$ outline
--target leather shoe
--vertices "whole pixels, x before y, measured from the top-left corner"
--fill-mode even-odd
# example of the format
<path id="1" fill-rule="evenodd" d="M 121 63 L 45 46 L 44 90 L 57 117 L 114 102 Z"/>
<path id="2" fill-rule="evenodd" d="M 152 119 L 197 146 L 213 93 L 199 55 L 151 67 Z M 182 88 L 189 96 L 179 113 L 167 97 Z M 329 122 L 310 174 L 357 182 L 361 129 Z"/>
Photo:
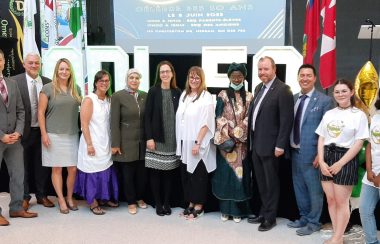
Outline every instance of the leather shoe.
<path id="1" fill-rule="evenodd" d="M 249 222 L 247 223 L 256 224 L 262 224 L 265 220 L 263 216 L 259 215 L 260 216 L 252 217 L 248 217 L 247 221 Z"/>
<path id="2" fill-rule="evenodd" d="M 276 227 L 276 221 L 271 221 L 273 222 L 266 220 L 263 223 L 262 222 L 258 228 L 259 231 L 268 231 L 274 227 L 275 225 Z"/>
<path id="3" fill-rule="evenodd" d="M 46 197 L 44 197 L 40 199 L 37 199 L 37 204 L 42 204 L 44 207 L 51 208 L 55 206 L 53 202 L 52 202 Z"/>
<path id="4" fill-rule="evenodd" d="M 156 214 L 159 216 L 164 216 L 165 215 L 165 211 L 163 207 L 164 206 L 156 205 Z"/>
<path id="5" fill-rule="evenodd" d="M 9 223 L 6 218 L 1 215 L 0 216 L 0 226 L 8 226 L 9 224 Z"/>
<path id="6" fill-rule="evenodd" d="M 26 212 L 29 208 L 29 200 L 25 199 L 24 199 L 22 203 L 22 207 Z"/>
<path id="7" fill-rule="evenodd" d="M 22 218 L 33 218 L 38 216 L 38 214 L 33 212 L 28 212 L 24 210 L 22 210 L 18 211 L 10 212 L 9 214 L 11 218 L 21 217 Z"/>

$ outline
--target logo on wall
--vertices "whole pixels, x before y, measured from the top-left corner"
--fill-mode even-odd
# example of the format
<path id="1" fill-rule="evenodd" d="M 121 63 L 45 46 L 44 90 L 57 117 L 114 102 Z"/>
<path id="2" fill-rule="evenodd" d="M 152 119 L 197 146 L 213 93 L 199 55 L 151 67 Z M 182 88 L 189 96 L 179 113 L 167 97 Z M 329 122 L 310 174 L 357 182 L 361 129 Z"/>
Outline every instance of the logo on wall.
<path id="1" fill-rule="evenodd" d="M 10 0 L 9 3 L 9 9 L 14 15 L 19 16 L 17 17 L 23 16 L 24 6 L 24 0 Z"/>

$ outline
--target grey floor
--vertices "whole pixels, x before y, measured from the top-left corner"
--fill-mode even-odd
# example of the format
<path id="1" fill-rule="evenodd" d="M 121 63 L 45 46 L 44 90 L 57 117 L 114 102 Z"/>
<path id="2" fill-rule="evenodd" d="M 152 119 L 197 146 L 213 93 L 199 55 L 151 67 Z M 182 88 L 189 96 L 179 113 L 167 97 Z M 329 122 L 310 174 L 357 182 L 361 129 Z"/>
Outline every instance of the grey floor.
<path id="1" fill-rule="evenodd" d="M 0 205 L 3 209 L 2 214 L 10 221 L 11 225 L 6 227 L 0 227 L 0 244 L 17 244 L 32 243 L 39 244 L 52 243 L 56 244 L 97 243 L 111 244 L 116 243 L 186 243 L 200 244 L 205 243 L 211 244 L 214 242 L 218 244 L 263 243 L 322 243 L 329 236 L 328 232 L 321 231 L 305 237 L 297 236 L 294 229 L 289 229 L 286 225 L 287 219 L 278 218 L 276 227 L 270 231 L 262 233 L 257 230 L 258 225 L 248 224 L 245 219 L 240 223 L 235 223 L 231 220 L 226 222 L 220 221 L 220 214 L 215 212 L 206 214 L 196 220 L 187 220 L 179 216 L 182 209 L 175 208 L 171 216 L 160 217 L 155 214 L 155 210 L 150 205 L 148 209 L 141 210 L 135 215 L 130 215 L 127 210 L 127 205 L 123 202 L 120 207 L 115 209 L 107 209 L 107 213 L 102 216 L 96 216 L 91 213 L 84 201 L 78 201 L 80 210 L 66 215 L 60 214 L 57 207 L 49 209 L 36 204 L 35 197 L 31 201 L 31 211 L 38 212 L 39 217 L 33 219 L 9 218 L 8 210 L 9 198 L 9 193 L 0 193 Z M 56 202 L 54 197 L 49 198 Z"/>

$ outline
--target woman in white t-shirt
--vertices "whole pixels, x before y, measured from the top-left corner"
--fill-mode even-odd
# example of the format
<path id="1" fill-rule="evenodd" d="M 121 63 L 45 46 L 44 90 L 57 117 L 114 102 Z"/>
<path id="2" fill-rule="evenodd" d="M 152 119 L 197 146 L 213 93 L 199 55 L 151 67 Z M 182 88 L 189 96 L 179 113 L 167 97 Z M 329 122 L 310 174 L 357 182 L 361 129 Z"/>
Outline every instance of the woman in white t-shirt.
<path id="1" fill-rule="evenodd" d="M 364 112 L 354 106 L 355 102 L 354 89 L 351 82 L 340 78 L 334 85 L 333 95 L 338 106 L 325 114 L 316 131 L 319 136 L 318 147 L 318 155 L 320 170 L 320 175 L 322 186 L 327 198 L 329 212 L 333 227 L 334 235 L 325 243 L 343 243 L 343 235 L 350 217 L 349 204 L 349 199 L 352 191 L 353 185 L 357 184 L 358 178 L 358 164 L 356 156 L 362 147 L 364 141 L 369 137 L 368 126 L 368 121 Z"/>
<path id="2" fill-rule="evenodd" d="M 181 156 L 181 175 L 185 202 L 189 204 L 183 212 L 184 217 L 192 219 L 203 215 L 203 208 L 207 198 L 208 180 L 208 174 L 216 169 L 216 155 L 215 146 L 210 143 L 215 131 L 215 110 L 212 95 L 207 91 L 204 72 L 199 66 L 194 66 L 189 69 L 187 78 L 186 87 L 180 98 L 179 105 L 176 115 L 176 133 L 177 149 L 176 154 Z"/>
<path id="3" fill-rule="evenodd" d="M 376 220 L 374 212 L 377 204 L 380 198 L 380 100 L 379 97 L 375 104 L 377 110 L 375 115 L 371 118 L 370 133 L 369 142 L 366 148 L 366 173 L 363 178 L 362 182 L 361 197 L 359 211 L 362 224 L 365 234 L 365 239 L 366 243 L 380 243 L 377 237 L 377 231 Z"/>

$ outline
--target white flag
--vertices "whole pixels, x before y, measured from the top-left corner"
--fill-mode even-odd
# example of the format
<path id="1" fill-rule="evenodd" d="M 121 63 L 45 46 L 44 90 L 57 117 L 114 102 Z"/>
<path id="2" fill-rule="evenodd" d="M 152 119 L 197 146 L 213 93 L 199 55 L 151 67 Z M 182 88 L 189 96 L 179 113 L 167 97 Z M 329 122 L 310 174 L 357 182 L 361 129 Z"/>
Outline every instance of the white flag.
<path id="1" fill-rule="evenodd" d="M 23 31 L 24 35 L 23 40 L 23 54 L 24 58 L 28 53 L 35 53 L 39 54 L 39 52 L 35 39 L 35 25 L 34 16 L 37 12 L 36 8 L 36 4 L 35 0 L 24 0 L 24 18 Z"/>
<path id="2" fill-rule="evenodd" d="M 41 13 L 41 46 L 43 49 L 47 49 L 54 46 L 58 45 L 58 32 L 57 28 L 56 7 L 56 0 L 44 0 L 44 4 L 41 6 L 43 9 L 43 16 Z"/>

